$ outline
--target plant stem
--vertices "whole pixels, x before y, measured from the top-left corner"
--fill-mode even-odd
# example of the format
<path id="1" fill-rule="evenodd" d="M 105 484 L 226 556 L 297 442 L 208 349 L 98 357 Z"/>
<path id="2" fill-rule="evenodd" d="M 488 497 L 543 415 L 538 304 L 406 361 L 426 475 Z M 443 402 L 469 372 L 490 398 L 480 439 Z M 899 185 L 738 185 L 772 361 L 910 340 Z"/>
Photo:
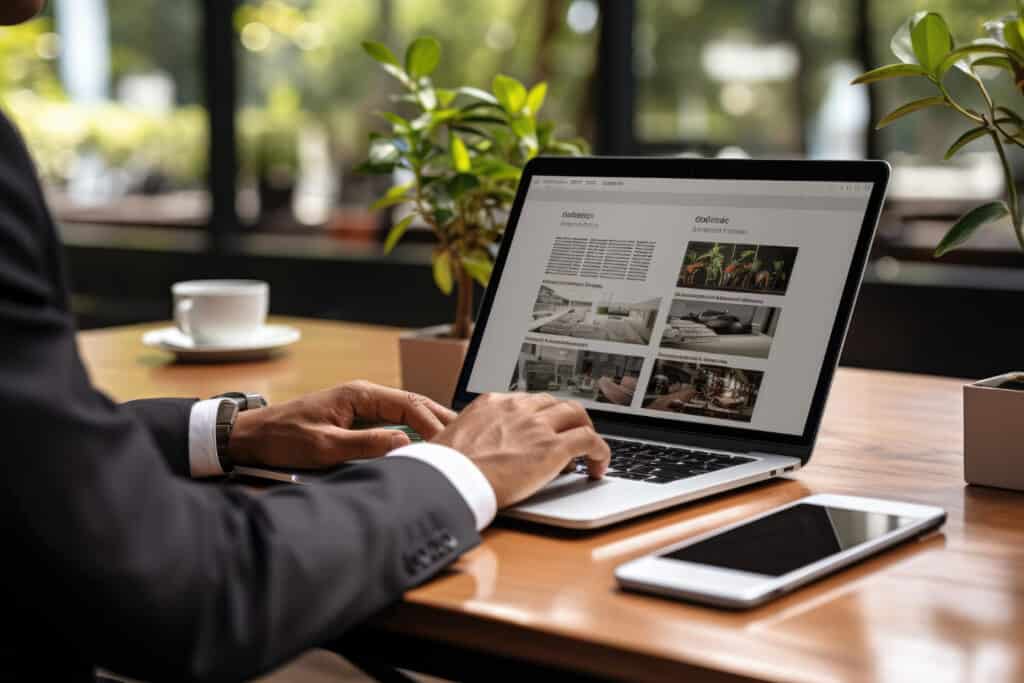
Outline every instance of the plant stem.
<path id="1" fill-rule="evenodd" d="M 958 112 L 967 118 L 977 123 L 984 124 L 985 120 L 984 117 L 963 107 L 953 98 L 941 80 L 935 82 L 948 103 Z"/>
<path id="2" fill-rule="evenodd" d="M 970 75 L 978 87 L 986 103 L 989 113 L 988 117 L 982 117 L 982 122 L 987 128 L 999 156 L 1007 189 L 1011 221 L 1015 236 L 1021 249 L 1024 250 L 1024 231 L 1022 225 L 1017 185 L 1000 136 L 1008 137 L 996 121 L 998 115 L 993 101 L 981 78 L 972 71 Z"/>
<path id="3" fill-rule="evenodd" d="M 458 339 L 469 339 L 472 322 L 473 294 L 473 282 L 468 272 L 460 264 L 455 266 L 457 277 L 457 295 L 456 316 L 452 331 L 452 336 Z"/>
<path id="4" fill-rule="evenodd" d="M 1022 232 L 1022 225 L 1019 208 L 1018 192 L 1014 177 L 1001 141 L 1000 140 L 998 131 L 990 130 L 990 134 L 998 152 L 1003 169 L 1005 181 L 1007 185 L 1011 219 L 1015 235 L 1022 250 L 1024 250 L 1024 232 Z"/>
<path id="5" fill-rule="evenodd" d="M 1009 135 L 998 122 L 998 112 L 995 104 L 984 83 L 982 78 L 972 71 L 968 75 L 974 80 L 986 103 L 989 111 L 989 119 L 988 123 L 990 130 L 994 130 L 1001 134 L 1005 140 L 1009 141 L 1016 145 L 1024 147 L 1022 143 L 1013 136 Z"/>

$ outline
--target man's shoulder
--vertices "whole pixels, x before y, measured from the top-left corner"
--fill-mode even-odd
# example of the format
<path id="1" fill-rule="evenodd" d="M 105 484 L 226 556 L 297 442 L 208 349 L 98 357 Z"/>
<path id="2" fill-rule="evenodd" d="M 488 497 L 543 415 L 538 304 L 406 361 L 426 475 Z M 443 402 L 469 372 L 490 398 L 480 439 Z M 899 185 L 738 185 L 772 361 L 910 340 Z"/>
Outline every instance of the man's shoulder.
<path id="1" fill-rule="evenodd" d="M 22 173 L 27 172 L 34 176 L 34 170 L 29 152 L 22 136 L 1 105 L 0 108 L 0 144 L 5 153 L 0 156 L 0 168 L 12 168 Z"/>
<path id="2" fill-rule="evenodd" d="M 0 253 L 0 289 L 11 295 L 15 294 L 25 300 L 63 303 L 60 294 L 62 287 L 56 232 L 47 210 L 45 199 L 31 157 L 22 137 L 8 117 L 0 110 L 0 182 Z"/>

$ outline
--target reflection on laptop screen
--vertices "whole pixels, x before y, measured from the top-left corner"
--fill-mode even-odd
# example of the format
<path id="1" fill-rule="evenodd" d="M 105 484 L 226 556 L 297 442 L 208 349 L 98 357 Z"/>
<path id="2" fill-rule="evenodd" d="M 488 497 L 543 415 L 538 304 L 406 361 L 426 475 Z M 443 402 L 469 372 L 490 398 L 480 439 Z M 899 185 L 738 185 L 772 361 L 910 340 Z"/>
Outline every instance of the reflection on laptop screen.
<path id="1" fill-rule="evenodd" d="M 535 176 L 531 182 L 467 387 L 470 392 L 502 391 L 543 392 L 582 402 L 587 408 L 790 434 L 802 434 L 871 192 L 871 183 Z"/>

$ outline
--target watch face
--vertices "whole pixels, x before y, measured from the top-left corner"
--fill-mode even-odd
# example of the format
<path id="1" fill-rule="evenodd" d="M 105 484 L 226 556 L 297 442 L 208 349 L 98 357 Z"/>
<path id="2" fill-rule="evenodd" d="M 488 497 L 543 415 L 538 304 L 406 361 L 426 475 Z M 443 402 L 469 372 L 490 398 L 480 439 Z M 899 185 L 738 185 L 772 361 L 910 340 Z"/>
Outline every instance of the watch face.
<path id="1" fill-rule="evenodd" d="M 246 401 L 246 405 L 244 409 L 254 409 L 266 407 L 268 404 L 265 398 L 261 395 L 257 393 L 245 394 Z"/>
<path id="2" fill-rule="evenodd" d="M 240 411 L 265 407 L 268 403 L 263 396 L 257 393 L 227 392 L 213 397 L 218 398 L 227 399 L 234 402 Z"/>

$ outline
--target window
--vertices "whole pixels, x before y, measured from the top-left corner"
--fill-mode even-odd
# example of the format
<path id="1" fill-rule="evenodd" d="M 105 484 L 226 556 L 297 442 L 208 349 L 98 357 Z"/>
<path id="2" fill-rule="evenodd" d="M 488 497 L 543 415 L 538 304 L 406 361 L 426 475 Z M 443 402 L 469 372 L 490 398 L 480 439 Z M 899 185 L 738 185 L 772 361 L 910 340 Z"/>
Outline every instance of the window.
<path id="1" fill-rule="evenodd" d="M 0 28 L 0 102 L 24 134 L 38 166 L 53 209 L 60 220 L 140 224 L 205 225 L 207 218 L 207 195 L 205 191 L 207 123 L 200 101 L 201 74 L 198 65 L 198 2 L 168 3 L 155 0 L 54 0 L 41 17 L 21 26 Z"/>
<path id="2" fill-rule="evenodd" d="M 397 91 L 390 79 L 362 52 L 362 40 L 385 41 L 397 54 L 418 35 L 431 35 L 443 43 L 442 61 L 435 78 L 439 83 L 489 88 L 493 75 L 504 72 L 526 81 L 549 80 L 550 88 L 545 114 L 571 130 L 587 131 L 592 117 L 587 96 L 595 64 L 598 9 L 592 0 L 538 2 L 534 0 L 292 0 L 248 0 L 237 9 L 234 25 L 242 47 L 241 107 L 238 116 L 242 173 L 240 203 L 243 221 L 267 229 L 327 229 L 348 238 L 376 238 L 377 218 L 366 209 L 380 190 L 379 180 L 354 174 L 353 168 L 365 158 L 369 131 L 382 128 L 373 111 L 395 107 L 389 96 Z"/>
<path id="3" fill-rule="evenodd" d="M 852 57 L 851 0 L 775 0 L 753 3 L 740 0 L 660 0 L 637 3 L 634 68 L 638 84 L 637 137 L 641 143 L 679 142 L 695 149 L 738 147 L 743 153 L 763 155 L 861 156 L 866 109 L 864 96 L 845 87 L 860 67 Z"/>
<path id="4" fill-rule="evenodd" d="M 926 202 L 939 230 L 968 202 L 1000 193 L 1002 181 L 994 153 L 981 141 L 969 147 L 951 164 L 941 154 L 965 127 L 955 113 L 937 108 L 920 112 L 872 135 L 869 89 L 847 85 L 864 68 L 892 61 L 890 36 L 913 11 L 926 8 L 944 12 L 961 42 L 982 34 L 982 21 L 1009 12 L 1008 0 L 642 0 L 238 0 L 232 16 L 217 3 L 108 0 L 53 0 L 42 17 L 20 27 L 0 28 L 0 102 L 25 133 L 58 216 L 64 221 L 185 226 L 327 234 L 349 240 L 378 242 L 382 218 L 367 208 L 388 179 L 363 177 L 352 171 L 366 153 L 368 133 L 381 125 L 373 111 L 393 106 L 394 85 L 361 50 L 361 40 L 381 40 L 397 51 L 419 34 L 440 39 L 445 53 L 436 79 L 444 83 L 487 86 L 495 73 L 506 72 L 528 82 L 546 79 L 551 85 L 545 113 L 564 128 L 617 151 L 859 158 L 871 150 L 895 163 L 892 199 Z M 204 69 L 202 40 L 234 50 L 238 92 L 210 107 L 234 115 L 238 133 L 208 159 L 209 112 L 203 106 Z M 931 94 L 925 82 L 906 79 L 873 85 L 876 118 L 912 97 Z M 595 112 L 599 92 L 604 103 L 628 102 L 632 122 L 619 126 L 616 112 Z M 633 48 L 599 64 L 598 54 L 609 37 Z M 956 96 L 974 98 L 970 81 L 955 73 L 947 81 Z M 932 233 L 907 229 L 901 237 L 921 247 L 935 241 Z M 1016 96 L 1004 77 L 992 85 L 998 97 Z M 240 163 L 237 179 L 223 157 L 234 150 Z M 210 219 L 210 196 L 216 197 L 220 219 Z M 1012 244 L 998 236 L 992 248 L 1009 248 Z M 232 207 L 237 207 L 240 226 L 232 225 Z M 217 31 L 200 31 L 204 23 L 217 24 Z"/>

